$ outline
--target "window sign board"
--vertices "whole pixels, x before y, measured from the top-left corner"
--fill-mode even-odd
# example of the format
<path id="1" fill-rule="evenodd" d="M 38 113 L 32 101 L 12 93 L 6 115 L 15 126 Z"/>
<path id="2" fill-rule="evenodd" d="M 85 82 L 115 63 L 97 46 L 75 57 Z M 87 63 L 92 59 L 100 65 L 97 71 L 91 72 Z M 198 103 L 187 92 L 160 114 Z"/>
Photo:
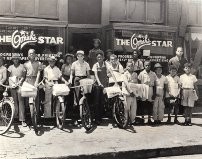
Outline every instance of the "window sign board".
<path id="1" fill-rule="evenodd" d="M 60 56 L 64 53 L 65 44 L 63 32 L 64 32 L 64 28 L 51 27 L 35 26 L 36 27 L 30 26 L 22 26 L 4 25 L 0 25 L 0 55 L 4 57 L 6 61 L 7 60 L 10 60 L 13 54 L 20 54 L 22 60 L 27 60 L 27 51 L 31 48 L 35 49 L 39 60 L 44 61 L 42 60 L 46 60 L 47 57 L 51 55 Z"/>

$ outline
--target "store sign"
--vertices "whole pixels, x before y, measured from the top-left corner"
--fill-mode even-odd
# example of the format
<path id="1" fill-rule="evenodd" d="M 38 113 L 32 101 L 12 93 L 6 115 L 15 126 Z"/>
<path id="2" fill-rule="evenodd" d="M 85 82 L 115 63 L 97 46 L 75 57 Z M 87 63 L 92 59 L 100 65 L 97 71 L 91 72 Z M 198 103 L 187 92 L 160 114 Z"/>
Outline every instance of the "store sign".
<path id="1" fill-rule="evenodd" d="M 133 34 L 130 39 L 116 39 L 115 42 L 116 40 L 116 45 L 119 46 L 131 46 L 132 49 L 139 49 L 147 45 L 149 45 L 155 47 L 163 47 L 170 48 L 168 47 L 172 48 L 173 46 L 173 42 L 170 40 L 150 40 L 150 39 L 147 34 L 143 35 L 144 34 Z"/>
<path id="2" fill-rule="evenodd" d="M 57 44 L 55 45 L 63 44 L 63 38 L 61 37 L 53 37 L 39 36 L 37 37 L 34 32 L 35 31 L 28 31 L 20 30 L 15 30 L 12 35 L 0 35 L 0 43 L 11 43 L 13 47 L 13 48 L 18 49 L 18 48 L 22 49 L 26 44 L 35 43 L 42 44 L 46 43 L 47 44 Z"/>

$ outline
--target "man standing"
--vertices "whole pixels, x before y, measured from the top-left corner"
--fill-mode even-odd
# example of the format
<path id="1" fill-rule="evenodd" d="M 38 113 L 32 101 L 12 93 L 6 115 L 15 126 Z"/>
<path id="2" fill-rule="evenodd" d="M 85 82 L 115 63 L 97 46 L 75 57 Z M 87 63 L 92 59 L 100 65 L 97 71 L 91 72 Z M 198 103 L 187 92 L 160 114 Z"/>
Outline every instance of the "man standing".
<path id="1" fill-rule="evenodd" d="M 100 52 L 100 48 L 101 42 L 99 39 L 93 39 L 94 44 L 93 42 L 94 48 L 89 51 L 89 56 L 88 54 L 90 68 L 92 69 L 93 65 L 97 62 L 97 60 L 96 56 L 97 52 Z"/>
<path id="2" fill-rule="evenodd" d="M 173 65 L 177 68 L 178 72 L 178 75 L 180 75 L 184 73 L 183 67 L 186 62 L 187 64 L 187 59 L 186 59 L 182 56 L 183 54 L 183 48 L 179 46 L 178 48 L 177 46 L 176 52 L 176 56 L 170 59 L 168 63 L 169 68 L 172 64 Z"/>

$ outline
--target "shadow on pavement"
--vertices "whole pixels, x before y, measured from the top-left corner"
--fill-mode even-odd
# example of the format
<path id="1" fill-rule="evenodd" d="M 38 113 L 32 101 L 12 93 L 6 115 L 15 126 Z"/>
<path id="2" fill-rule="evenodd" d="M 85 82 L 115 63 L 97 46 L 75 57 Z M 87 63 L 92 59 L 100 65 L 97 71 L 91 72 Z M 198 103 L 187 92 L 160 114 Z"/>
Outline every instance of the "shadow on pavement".
<path id="1" fill-rule="evenodd" d="M 9 131 L 5 134 L 2 135 L 2 136 L 10 138 L 21 138 L 25 136 L 25 134 L 21 132 L 20 131 L 19 126 L 15 124 L 13 125 L 14 127 L 14 131 Z M 18 136 L 11 136 L 9 135 L 13 135 L 14 134 Z"/>

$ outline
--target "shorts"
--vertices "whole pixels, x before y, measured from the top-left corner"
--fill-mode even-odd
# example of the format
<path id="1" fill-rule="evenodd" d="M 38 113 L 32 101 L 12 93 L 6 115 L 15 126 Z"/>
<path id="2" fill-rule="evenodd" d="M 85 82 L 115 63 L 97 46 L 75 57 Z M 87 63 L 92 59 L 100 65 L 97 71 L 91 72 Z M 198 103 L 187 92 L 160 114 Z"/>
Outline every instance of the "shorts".
<path id="1" fill-rule="evenodd" d="M 194 107 L 195 100 L 194 99 L 194 94 L 193 89 L 183 89 L 182 94 L 182 99 L 181 103 L 183 106 Z"/>

